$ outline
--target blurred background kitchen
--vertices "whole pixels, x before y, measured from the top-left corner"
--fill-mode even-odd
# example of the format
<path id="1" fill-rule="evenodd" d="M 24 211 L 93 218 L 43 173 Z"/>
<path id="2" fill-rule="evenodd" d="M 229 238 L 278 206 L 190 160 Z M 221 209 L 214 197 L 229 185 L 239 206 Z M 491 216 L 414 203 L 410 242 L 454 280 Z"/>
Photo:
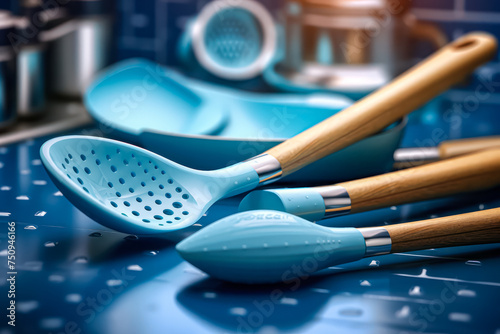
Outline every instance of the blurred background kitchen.
<path id="1" fill-rule="evenodd" d="M 90 124 L 91 120 L 80 101 L 86 87 L 96 72 L 119 60 L 134 57 L 143 57 L 176 69 L 188 76 L 217 84 L 254 91 L 304 93 L 323 92 L 340 94 L 356 100 L 383 85 L 416 62 L 449 41 L 471 31 L 480 30 L 490 32 L 500 38 L 500 2 L 484 0 L 305 0 L 287 1 L 221 0 L 211 1 L 171 0 L 1 0 L 0 21 L 0 145 L 26 138 L 44 135 Z M 495 126 L 496 110 L 500 104 L 500 64 L 497 60 L 483 67 L 467 82 L 430 103 L 432 107 L 424 108 L 413 114 L 402 146 L 433 146 L 440 140 L 498 134 Z M 433 122 L 439 123 L 440 133 L 434 133 Z"/>

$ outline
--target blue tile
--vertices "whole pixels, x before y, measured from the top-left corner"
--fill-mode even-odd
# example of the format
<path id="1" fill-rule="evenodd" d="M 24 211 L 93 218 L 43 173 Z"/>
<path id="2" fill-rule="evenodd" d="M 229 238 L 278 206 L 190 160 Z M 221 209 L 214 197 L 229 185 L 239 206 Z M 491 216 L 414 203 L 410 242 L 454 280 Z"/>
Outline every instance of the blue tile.
<path id="1" fill-rule="evenodd" d="M 466 10 L 469 11 L 476 11 L 495 12 L 500 12 L 500 1 L 490 0 L 467 0 L 466 3 Z"/>
<path id="2" fill-rule="evenodd" d="M 413 3 L 413 7 L 416 8 L 438 9 L 453 9 L 455 1 L 453 0 L 441 0 L 437 1 L 433 0 L 414 0 Z"/>

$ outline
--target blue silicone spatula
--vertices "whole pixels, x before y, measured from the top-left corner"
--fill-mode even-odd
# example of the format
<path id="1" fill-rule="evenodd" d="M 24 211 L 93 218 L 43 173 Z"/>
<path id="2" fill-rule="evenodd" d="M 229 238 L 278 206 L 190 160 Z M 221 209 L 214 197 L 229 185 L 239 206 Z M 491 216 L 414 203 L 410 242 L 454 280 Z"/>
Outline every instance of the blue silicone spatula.
<path id="1" fill-rule="evenodd" d="M 329 228 L 317 225 L 298 217 L 282 212 L 267 210 L 249 211 L 232 215 L 210 225 L 195 233 L 178 244 L 176 249 L 184 259 L 213 277 L 231 282 L 254 284 L 284 282 L 303 276 L 308 276 L 318 270 L 372 256 L 398 252 L 405 252 L 425 249 L 500 242 L 500 208 L 415 222 L 378 227 L 360 228 Z"/>
<path id="2" fill-rule="evenodd" d="M 252 191 L 241 201 L 239 211 L 260 210 L 273 210 L 287 212 L 311 221 L 315 221 L 351 213 L 355 213 L 412 202 L 428 200 L 460 193 L 488 189 L 500 185 L 500 148 L 490 149 L 416 167 L 357 180 L 344 182 L 327 186 L 295 188 L 269 189 Z"/>
<path id="3" fill-rule="evenodd" d="M 202 171 L 191 169 L 135 146 L 111 140 L 82 136 L 72 136 L 55 138 L 45 143 L 41 149 L 42 162 L 55 183 L 73 204 L 99 223 L 127 233 L 161 233 L 184 228 L 196 222 L 214 202 L 221 198 L 248 191 L 260 185 L 274 181 L 383 129 L 455 83 L 460 81 L 476 67 L 495 55 L 497 45 L 495 39 L 487 34 L 476 33 L 465 36 L 445 47 L 412 70 L 401 76 L 391 84 L 307 130 L 260 155 L 238 164 L 214 171 Z"/>

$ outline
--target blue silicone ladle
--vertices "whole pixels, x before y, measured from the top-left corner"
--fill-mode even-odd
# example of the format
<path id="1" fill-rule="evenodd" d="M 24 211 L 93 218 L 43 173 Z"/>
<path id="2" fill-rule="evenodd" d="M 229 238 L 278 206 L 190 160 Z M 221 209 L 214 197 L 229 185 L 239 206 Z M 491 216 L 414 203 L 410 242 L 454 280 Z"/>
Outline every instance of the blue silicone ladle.
<path id="1" fill-rule="evenodd" d="M 306 277 L 319 270 L 371 256 L 433 248 L 491 243 L 500 242 L 500 208 L 422 221 L 378 227 L 360 228 L 329 228 L 317 225 L 296 216 L 278 211 L 266 210 L 247 211 L 229 216 L 209 225 L 177 244 L 176 249 L 184 259 L 215 278 L 237 283 L 255 284 L 285 282 L 302 277 Z"/>
<path id="2" fill-rule="evenodd" d="M 166 75 L 164 67 L 149 61 L 131 59 L 108 68 L 88 87 L 84 98 L 86 106 L 94 117 L 101 123 L 138 137 L 143 130 L 158 127 L 168 131 L 188 134 L 211 135 L 216 135 L 226 126 L 229 119 L 229 112 L 227 104 L 223 101 L 218 99 L 208 99 L 199 95 L 174 77 Z"/>

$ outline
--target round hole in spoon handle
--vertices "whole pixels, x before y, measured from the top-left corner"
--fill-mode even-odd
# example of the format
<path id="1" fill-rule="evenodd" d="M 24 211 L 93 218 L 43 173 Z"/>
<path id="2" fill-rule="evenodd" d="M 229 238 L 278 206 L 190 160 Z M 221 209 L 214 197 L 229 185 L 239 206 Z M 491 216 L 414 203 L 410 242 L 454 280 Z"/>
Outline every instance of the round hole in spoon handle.
<path id="1" fill-rule="evenodd" d="M 494 37 L 485 33 L 471 33 L 444 47 L 394 80 L 394 81 L 337 114 L 266 152 L 277 159 L 281 166 L 283 177 L 309 164 L 358 141 L 383 129 L 455 84 L 460 82 L 476 68 L 494 57 L 497 49 L 497 43 Z"/>
<path id="2" fill-rule="evenodd" d="M 388 231 L 392 242 L 391 248 L 391 252 L 405 252 L 425 249 L 480 244 L 495 243 L 500 242 L 500 208 L 493 209 L 446 217 L 401 224 L 396 224 L 382 227 Z"/>

